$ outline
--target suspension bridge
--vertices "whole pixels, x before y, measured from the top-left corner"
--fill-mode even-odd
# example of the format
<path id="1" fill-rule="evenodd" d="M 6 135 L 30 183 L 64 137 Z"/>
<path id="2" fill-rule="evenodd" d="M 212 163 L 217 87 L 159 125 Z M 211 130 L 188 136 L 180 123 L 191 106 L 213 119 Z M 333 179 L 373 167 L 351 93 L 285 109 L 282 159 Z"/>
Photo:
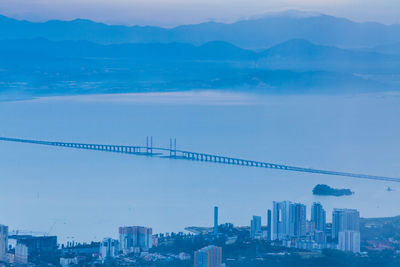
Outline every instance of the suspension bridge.
<path id="1" fill-rule="evenodd" d="M 153 147 L 152 138 L 147 138 L 147 142 L 146 146 L 109 145 L 103 144 L 94 144 L 67 142 L 47 141 L 4 137 L 0 137 L 0 141 L 24 143 L 50 146 L 79 149 L 128 154 L 137 156 L 156 157 L 180 160 L 185 160 L 223 164 L 250 167 L 265 168 L 286 171 L 300 172 L 348 177 L 353 178 L 387 181 L 394 182 L 400 182 L 400 178 L 389 177 L 354 173 L 315 169 L 292 166 L 238 158 L 188 151 L 176 149 L 176 138 L 174 141 L 174 145 L 171 138 L 169 148 L 161 147 Z"/>

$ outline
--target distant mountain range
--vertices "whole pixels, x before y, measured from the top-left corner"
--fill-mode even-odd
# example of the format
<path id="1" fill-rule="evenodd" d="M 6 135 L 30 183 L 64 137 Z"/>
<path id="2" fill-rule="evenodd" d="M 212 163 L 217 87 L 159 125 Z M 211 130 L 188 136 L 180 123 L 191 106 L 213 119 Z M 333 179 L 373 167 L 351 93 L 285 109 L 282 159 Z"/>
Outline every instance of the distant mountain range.
<path id="1" fill-rule="evenodd" d="M 42 23 L 37 23 L 16 20 L 2 16 L 0 18 L 0 39 L 21 39 L 44 38 L 57 41 L 68 40 L 88 41 L 103 44 L 132 43 L 168 43 L 175 42 L 199 45 L 214 41 L 224 41 L 240 47 L 250 49 L 265 48 L 293 39 L 304 39 L 317 44 L 350 48 L 371 47 L 400 42 L 400 25 L 385 25 L 377 23 L 358 23 L 345 19 L 319 14 L 308 16 L 291 16 L 278 14 L 273 16 L 268 16 L 238 21 L 230 24 L 213 22 L 209 22 L 193 25 L 180 26 L 170 29 L 147 26 L 112 26 L 87 20 L 61 21 L 50 21 Z"/>
<path id="2" fill-rule="evenodd" d="M 398 90 L 400 83 L 400 25 L 389 26 L 376 23 L 359 23 L 320 14 L 284 13 L 243 20 L 230 24 L 212 22 L 173 28 L 112 26 L 85 20 L 63 21 L 54 21 L 35 23 L 0 17 L 0 96 L 14 95 L 18 97 L 44 95 L 114 93 L 208 89 L 213 90 L 238 90 L 280 93 L 364 92 L 388 90 Z"/>
<path id="3" fill-rule="evenodd" d="M 0 56 L 25 57 L 78 58 L 122 58 L 132 60 L 149 60 L 153 61 L 166 60 L 172 60 L 176 61 L 187 60 L 254 61 L 259 63 L 272 64 L 281 64 L 294 63 L 292 64 L 331 63 L 349 65 L 362 64 L 370 62 L 382 62 L 395 60 L 400 61 L 400 56 L 396 56 L 367 51 L 348 50 L 329 46 L 316 45 L 308 41 L 300 39 L 293 39 L 264 50 L 258 51 L 243 49 L 226 42 L 218 41 L 210 42 L 197 46 L 185 43 L 134 43 L 105 45 L 84 41 L 51 41 L 41 38 L 34 39 L 12 40 L 0 40 Z"/>
<path id="4" fill-rule="evenodd" d="M 124 58 L 132 60 L 233 60 L 253 60 L 259 57 L 261 54 L 248 50 L 239 48 L 229 43 L 216 41 L 207 43 L 200 46 L 195 46 L 191 44 L 179 43 L 135 43 L 104 45 L 86 41 L 51 41 L 41 38 L 20 40 L 0 40 L 0 55 L 6 56 L 11 55 L 19 57 L 23 55 L 28 57 L 37 56 L 59 58 L 88 58 L 92 57 L 103 58 Z"/>
<path id="5" fill-rule="evenodd" d="M 370 49 L 367 51 L 372 51 L 385 54 L 398 55 L 400 55 L 400 42 L 396 43 L 392 43 L 392 44 L 381 45 L 377 46 Z"/>
<path id="6" fill-rule="evenodd" d="M 360 51 L 338 48 L 333 46 L 317 45 L 303 39 L 293 39 L 274 46 L 261 53 L 262 57 L 266 58 L 270 61 L 293 61 L 297 62 L 306 61 L 327 61 L 331 62 L 344 61 L 377 61 L 377 60 L 381 61 L 387 59 L 392 59 L 394 57 L 372 51 Z"/>
<path id="7" fill-rule="evenodd" d="M 0 40 L 0 92 L 8 94 L 38 95 L 139 92 L 204 89 L 237 90 L 281 93 L 328 92 L 351 92 L 385 90 L 395 87 L 398 81 L 387 80 L 386 76 L 393 77 L 392 73 L 400 71 L 400 56 L 387 55 L 374 52 L 348 50 L 327 46 L 316 45 L 304 40 L 294 39 L 261 51 L 246 50 L 225 42 L 216 41 L 197 46 L 190 44 L 176 43 L 119 44 L 105 45 L 84 41 L 51 41 L 42 38 L 22 40 Z"/>

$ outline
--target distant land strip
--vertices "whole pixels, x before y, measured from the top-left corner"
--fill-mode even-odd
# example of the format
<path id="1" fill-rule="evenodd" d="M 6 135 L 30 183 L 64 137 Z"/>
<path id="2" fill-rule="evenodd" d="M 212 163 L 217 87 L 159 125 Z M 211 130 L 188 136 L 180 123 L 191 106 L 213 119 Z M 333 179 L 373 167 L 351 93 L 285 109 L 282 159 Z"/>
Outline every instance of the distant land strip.
<path id="1" fill-rule="evenodd" d="M 0 141 L 14 142 L 35 144 L 52 146 L 90 150 L 128 154 L 151 157 L 155 157 L 186 160 L 206 162 L 252 167 L 275 169 L 279 170 L 300 172 L 320 174 L 340 176 L 363 179 L 386 181 L 395 182 L 400 182 L 400 178 L 351 173 L 299 167 L 263 162 L 209 154 L 180 150 L 176 150 L 176 142 L 174 148 L 171 139 L 170 148 L 160 147 L 152 147 L 152 140 L 149 146 L 149 139 L 146 146 L 107 145 L 101 144 L 96 144 L 76 143 L 51 141 L 35 140 L 4 137 L 0 137 Z"/>

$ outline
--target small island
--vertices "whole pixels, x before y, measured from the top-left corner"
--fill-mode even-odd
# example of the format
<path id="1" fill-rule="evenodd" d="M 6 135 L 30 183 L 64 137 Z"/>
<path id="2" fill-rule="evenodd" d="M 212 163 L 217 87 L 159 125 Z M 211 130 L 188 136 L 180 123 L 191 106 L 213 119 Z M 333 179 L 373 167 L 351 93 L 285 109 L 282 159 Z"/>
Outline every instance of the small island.
<path id="1" fill-rule="evenodd" d="M 339 197 L 340 196 L 346 196 L 354 194 L 350 189 L 336 189 L 324 184 L 319 184 L 314 187 L 313 192 L 314 195 L 333 196 Z"/>

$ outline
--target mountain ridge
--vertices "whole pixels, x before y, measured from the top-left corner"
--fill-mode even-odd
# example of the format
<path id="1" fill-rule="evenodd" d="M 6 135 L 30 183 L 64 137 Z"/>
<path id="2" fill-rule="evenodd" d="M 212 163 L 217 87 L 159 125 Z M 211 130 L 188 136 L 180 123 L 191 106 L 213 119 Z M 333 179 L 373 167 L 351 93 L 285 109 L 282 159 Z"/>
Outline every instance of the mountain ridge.
<path id="1" fill-rule="evenodd" d="M 226 42 L 211 42 L 197 46 L 185 43 L 135 43 L 105 45 L 84 41 L 51 41 L 41 38 L 30 40 L 0 40 L 0 81 L 2 85 L 0 92 L 17 94 L 21 93 L 26 96 L 34 95 L 57 95 L 167 91 L 204 90 L 239 90 L 271 93 L 344 92 L 367 92 L 393 89 L 398 82 L 392 72 L 398 72 L 400 60 L 393 66 L 389 65 L 386 67 L 388 75 L 382 76 L 385 65 L 380 63 L 375 67 L 377 60 L 374 53 L 355 51 L 316 45 L 304 40 L 291 40 L 261 52 L 242 49 Z M 368 66 L 372 69 L 364 70 L 362 66 Z M 302 52 L 313 51 L 318 53 L 304 53 Z M 283 59 L 279 53 L 287 56 Z M 385 59 L 387 55 L 378 55 Z M 331 49 L 336 52 L 331 55 Z"/>
<path id="2" fill-rule="evenodd" d="M 46 56 L 65 57 L 112 57 L 132 59 L 165 60 L 228 60 L 255 61 L 260 60 L 272 62 L 295 62 L 299 63 L 304 62 L 357 62 L 372 61 L 376 62 L 400 60 L 400 56 L 383 54 L 373 51 L 365 51 L 349 50 L 330 46 L 318 45 L 303 39 L 293 39 L 276 45 L 261 51 L 257 51 L 241 48 L 227 42 L 221 41 L 214 41 L 205 43 L 200 45 L 196 45 L 185 43 L 135 43 L 113 44 L 105 45 L 87 41 L 53 41 L 43 38 L 36 38 L 32 39 L 18 39 L 0 40 L 0 55 L 25 54 L 33 54 Z"/>
<path id="3" fill-rule="evenodd" d="M 164 28 L 152 26 L 137 26 L 109 25 L 84 19 L 78 19 L 70 21 L 53 20 L 45 22 L 33 22 L 12 19 L 4 16 L 0 16 L 0 33 L 1 39 L 24 39 L 41 37 L 55 41 L 66 40 L 84 40 L 104 44 L 158 42 L 162 43 L 177 42 L 189 43 L 198 45 L 213 41 L 225 41 L 240 47 L 249 49 L 266 48 L 291 39 L 305 39 L 317 44 L 344 47 L 371 47 L 391 43 L 400 42 L 400 24 L 386 25 L 373 22 L 364 22 L 360 23 L 345 19 L 322 14 L 318 16 L 295 17 L 291 16 L 269 16 L 256 19 L 249 19 L 237 21 L 232 23 L 206 22 L 198 24 L 182 25 L 172 28 Z"/>

